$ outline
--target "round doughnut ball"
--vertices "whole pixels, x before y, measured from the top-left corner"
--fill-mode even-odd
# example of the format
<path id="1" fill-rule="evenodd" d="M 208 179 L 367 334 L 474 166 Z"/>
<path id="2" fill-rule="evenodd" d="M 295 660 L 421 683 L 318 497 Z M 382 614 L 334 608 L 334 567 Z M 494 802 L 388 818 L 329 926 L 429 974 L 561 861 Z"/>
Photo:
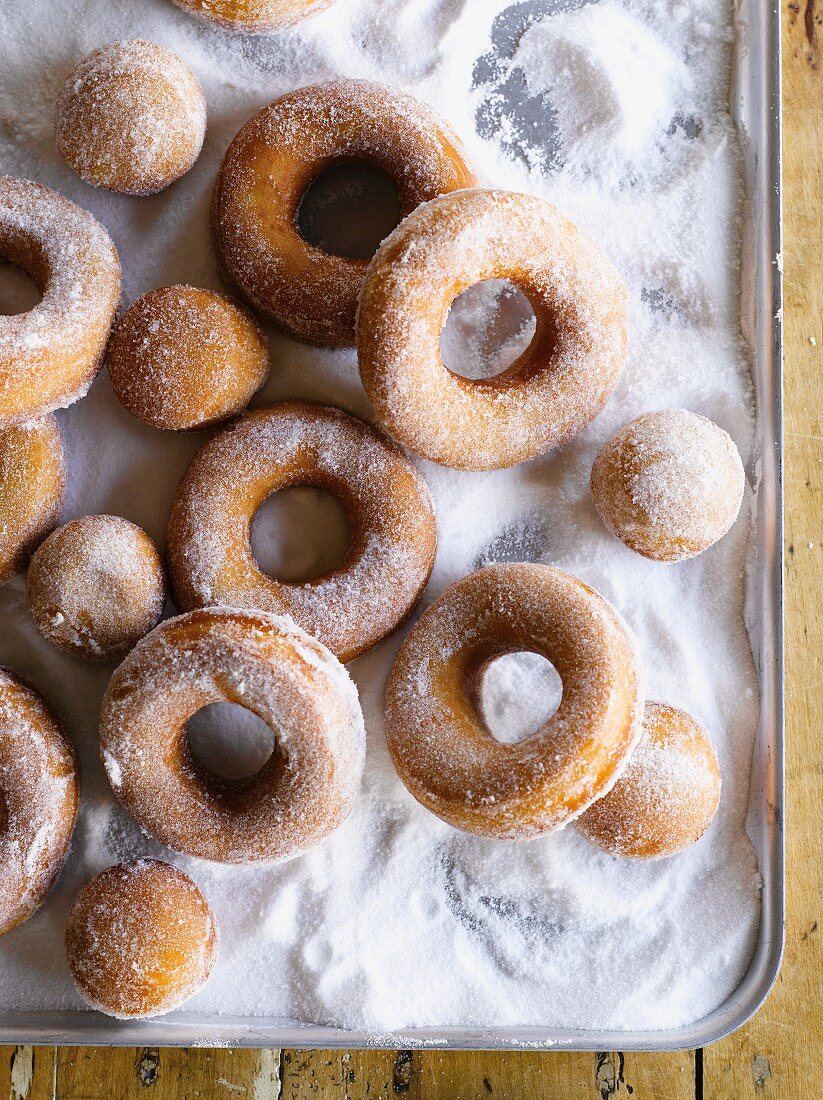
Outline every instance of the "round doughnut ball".
<path id="1" fill-rule="evenodd" d="M 35 623 L 44 637 L 66 651 L 95 660 L 104 660 L 122 656 L 156 625 L 162 614 L 166 591 L 163 563 L 153 541 L 140 527 L 118 516 L 93 515 L 69 522 L 56 530 L 42 543 L 31 559 L 27 580 L 28 603 Z"/>
<path id="2" fill-rule="evenodd" d="M 116 326 L 109 348 L 107 364 L 115 394 L 130 413 L 157 428 L 173 430 L 194 429 L 232 417 L 244 410 L 251 397 L 265 383 L 269 367 L 267 338 L 248 311 L 223 294 L 188 286 L 172 286 L 157 289 L 136 300 Z"/>
<path id="3" fill-rule="evenodd" d="M 334 0 L 172 0 L 181 8 L 205 21 L 233 31 L 252 34 L 270 33 L 298 22 L 331 6 Z"/>
<path id="4" fill-rule="evenodd" d="M 55 135 L 58 152 L 86 182 L 121 194 L 146 195 L 161 191 L 189 171 L 200 153 L 205 133 L 206 107 L 201 87 L 187 64 L 173 52 L 151 42 L 136 39 L 112 43 L 92 52 L 75 67 L 63 86 L 55 107 Z"/>
<path id="5" fill-rule="evenodd" d="M 686 410 L 676 409 L 644 414 L 623 427 L 598 455 L 591 472 L 591 492 L 596 507 L 606 527 L 634 551 L 649 558 L 669 563 L 698 555 L 723 537 L 734 523 L 743 499 L 745 476 L 741 459 L 732 438 L 711 420 Z"/>
<path id="6" fill-rule="evenodd" d="M 68 915 L 65 938 L 69 966 L 78 992 L 97 1010 L 118 1018 L 141 1018 L 164 1014 L 181 1005 L 207 982 L 217 955 L 219 938 L 216 921 L 207 900 L 190 877 L 168 864 L 156 860 L 140 859 L 107 868 L 89 881 L 77 897 Z"/>
<path id="7" fill-rule="evenodd" d="M 701 725 L 687 713 L 675 707 L 659 703 L 648 703 L 645 709 L 641 738 L 622 775 L 609 793 L 595 803 L 578 819 L 577 826 L 588 839 L 602 849 L 615 855 L 651 859 L 657 859 L 673 855 L 697 841 L 709 826 L 719 805 L 721 781 L 716 749 Z"/>
<path id="8" fill-rule="evenodd" d="M 8 670 L 0 669 L 0 936 L 26 920 L 41 904 L 50 890 L 68 854 L 80 796 L 80 783 L 74 751 L 59 721 L 41 697 Z"/>
<path id="9" fill-rule="evenodd" d="M 0 429 L 0 584 L 4 584 L 23 563 L 28 555 L 54 526 L 58 518 L 63 499 L 66 473 L 63 447 L 56 419 L 49 415 L 29 425 Z"/>

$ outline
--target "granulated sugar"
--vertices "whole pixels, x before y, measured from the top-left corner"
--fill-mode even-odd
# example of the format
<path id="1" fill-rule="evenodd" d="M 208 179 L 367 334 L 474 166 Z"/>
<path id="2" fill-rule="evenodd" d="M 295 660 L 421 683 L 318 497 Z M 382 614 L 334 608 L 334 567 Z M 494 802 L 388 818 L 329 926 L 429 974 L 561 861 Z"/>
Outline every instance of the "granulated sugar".
<path id="1" fill-rule="evenodd" d="M 647 864 L 613 859 L 586 843 L 572 828 L 523 845 L 481 840 L 452 830 L 417 805 L 396 778 L 384 744 L 381 715 L 386 676 L 404 629 L 351 665 L 365 711 L 369 750 L 361 795 L 348 822 L 310 854 L 280 867 L 226 868 L 176 856 L 144 836 L 115 803 L 97 755 L 97 714 L 111 668 L 88 666 L 46 645 L 28 618 L 21 576 L 0 589 L 0 658 L 32 681 L 62 711 L 84 769 L 83 803 L 72 855 L 56 891 L 36 916 L 0 941 L 0 1011 L 80 1007 L 61 948 L 66 912 L 81 883 L 108 863 L 139 854 L 170 859 L 196 879 L 221 924 L 222 953 L 212 978 L 185 1011 L 297 1019 L 379 1032 L 416 1026 L 517 1025 L 613 1029 L 666 1028 L 693 1021 L 720 1004 L 736 988 L 751 958 L 759 919 L 757 862 L 744 828 L 752 747 L 758 712 L 756 677 L 743 618 L 745 571 L 754 497 L 751 483 L 733 531 L 707 554 L 673 567 L 634 555 L 603 528 L 591 501 L 587 482 L 596 451 L 620 426 L 647 410 L 678 407 L 705 414 L 730 433 L 752 470 L 753 410 L 749 368 L 738 325 L 738 144 L 726 109 L 732 0 L 525 0 L 341 0 L 317 18 L 274 38 L 240 38 L 200 23 L 165 0 L 113 5 L 104 0 L 33 1 L 0 11 L 0 158 L 6 173 L 33 176 L 90 209 L 109 229 L 123 258 L 124 306 L 159 284 L 220 285 L 207 229 L 211 188 L 224 151 L 241 125 L 271 98 L 313 80 L 355 76 L 390 83 L 427 102 L 455 127 L 484 185 L 536 193 L 554 202 L 604 249 L 630 287 L 629 358 L 615 393 L 597 419 L 562 450 L 506 472 L 458 473 L 420 461 L 436 505 L 441 545 L 424 605 L 465 573 L 493 561 L 542 560 L 576 573 L 613 603 L 640 639 L 648 697 L 683 707 L 703 724 L 717 745 L 724 784 L 720 811 L 697 846 L 670 860 Z M 153 40 L 174 50 L 192 67 L 206 94 L 209 123 L 202 155 L 187 177 L 156 197 L 135 200 L 93 190 L 72 174 L 55 153 L 51 128 L 53 101 L 72 66 L 101 42 L 130 36 Z M 104 374 L 86 399 L 60 416 L 70 462 L 65 519 L 93 512 L 121 513 L 161 542 L 175 486 L 205 434 L 162 434 L 133 419 L 117 404 Z M 256 403 L 286 398 L 317 399 L 369 417 L 353 352 L 313 349 L 272 333 L 272 373 Z M 519 689 L 511 667 L 485 688 L 500 738 L 515 739 L 541 719 L 540 707 L 522 705 L 501 728 L 500 700 L 546 691 L 546 714 L 558 695 L 546 668 L 525 662 Z"/>

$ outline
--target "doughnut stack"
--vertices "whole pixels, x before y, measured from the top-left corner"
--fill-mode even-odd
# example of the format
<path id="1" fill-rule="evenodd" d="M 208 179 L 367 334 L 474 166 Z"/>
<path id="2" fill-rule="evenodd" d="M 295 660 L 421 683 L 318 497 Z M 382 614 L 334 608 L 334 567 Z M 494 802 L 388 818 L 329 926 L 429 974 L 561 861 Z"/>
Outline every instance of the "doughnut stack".
<path id="1" fill-rule="evenodd" d="M 27 595 L 33 621 L 45 639 L 76 660 L 116 661 L 100 714 L 100 753 L 113 793 L 141 828 L 178 854 L 235 865 L 298 857 L 344 823 L 357 797 L 365 758 L 365 733 L 358 692 L 344 665 L 389 637 L 413 612 L 430 578 L 438 542 L 434 504 L 416 458 L 469 472 L 511 467 L 561 447 L 594 421 L 619 382 L 628 344 L 628 292 L 603 250 L 553 206 L 533 196 L 480 187 L 457 134 L 428 107 L 393 89 L 360 80 L 342 80 L 293 90 L 258 110 L 230 143 L 215 181 L 211 218 L 216 257 L 228 291 L 184 285 L 148 288 L 114 324 L 120 296 L 120 261 L 106 229 L 81 207 L 35 182 L 0 176 L 0 259 L 22 266 L 43 293 L 30 312 L 0 319 L 0 584 L 28 562 Z M 417 619 L 398 651 L 385 693 L 386 740 L 399 777 L 420 805 L 457 829 L 500 840 L 526 841 L 576 821 L 581 834 L 612 856 L 654 859 L 679 853 L 707 830 L 720 799 L 720 772 L 713 742 L 694 718 L 670 704 L 645 701 L 640 647 L 620 613 L 583 581 L 549 564 L 496 564 L 458 580 Z M 106 869 L 85 885 L 69 913 L 65 944 L 76 987 L 92 1006 L 120 1018 L 171 1011 L 204 984 L 215 963 L 219 934 L 209 903 L 189 876 L 164 861 L 139 860 Z M 207 126 L 204 94 L 186 62 L 153 43 L 138 40 L 107 45 L 79 62 L 62 89 L 55 110 L 56 149 L 86 183 L 126 196 L 150 195 L 180 181 L 197 160 Z M 601 450 L 591 472 L 591 498 L 606 528 L 633 552 L 667 564 L 702 553 L 727 532 L 738 514 L 746 480 L 735 444 L 717 424 L 687 410 L 652 410 L 629 423 Z M 0 672 L 0 935 L 26 919 L 44 901 L 68 853 L 80 795 L 78 767 L 67 730 L 44 699 L 10 670 Z M 137 525 L 118 515 L 78 516 L 58 527 L 68 466 L 55 413 L 85 396 L 104 360 L 124 410 L 158 432 L 212 429 L 181 481 L 169 513 L 165 553 Z M 304 583 L 286 583 L 262 572 L 251 547 L 251 521 L 272 493 L 307 484 L 333 493 L 345 510 L 352 537 L 338 566 Z M 398 188 L 400 221 L 369 260 L 332 255 L 305 239 L 298 220 L 306 190 L 330 166 L 354 161 L 379 166 Z M 480 282 L 503 279 L 521 290 L 535 314 L 535 333 L 525 351 L 499 375 L 472 380 L 447 368 L 440 338 L 455 298 Z M 374 424 L 336 408 L 293 399 L 246 409 L 270 371 L 266 325 L 325 348 L 354 347 Z M 491 660 L 516 650 L 537 652 L 553 663 L 564 684 L 561 706 L 534 735 L 515 745 L 492 737 L 479 705 L 481 679 Z M 186 725 L 197 712 L 215 702 L 240 704 L 278 732 L 275 753 L 255 776 L 229 780 L 211 773 L 192 752 Z M 178 6 L 225 29 L 269 33 L 326 6 L 326 0 L 177 0 Z"/>

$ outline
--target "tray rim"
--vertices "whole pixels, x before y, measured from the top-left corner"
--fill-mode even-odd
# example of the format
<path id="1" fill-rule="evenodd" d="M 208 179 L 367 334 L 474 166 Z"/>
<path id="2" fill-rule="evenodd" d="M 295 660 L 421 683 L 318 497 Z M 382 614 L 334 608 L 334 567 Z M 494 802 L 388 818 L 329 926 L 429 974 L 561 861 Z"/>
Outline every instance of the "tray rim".
<path id="1" fill-rule="evenodd" d="M 759 1010 L 774 985 L 782 962 L 785 934 L 784 771 L 784 712 L 782 420 L 783 293 L 782 258 L 780 6 L 773 2 L 761 7 L 756 0 L 736 0 L 732 85 L 739 76 L 737 69 L 753 63 L 741 43 L 742 28 L 761 20 L 761 144 L 751 144 L 754 168 L 749 166 L 749 201 L 763 218 L 756 232 L 752 340 L 762 337 L 760 372 L 770 386 L 768 409 L 758 391 L 761 454 L 758 501 L 761 524 L 768 520 L 762 551 L 766 560 L 758 578 L 761 594 L 760 698 L 772 702 L 770 715 L 763 701 L 755 749 L 754 771 L 759 749 L 764 751 L 763 780 L 769 787 L 765 819 L 757 823 L 766 831 L 771 869 L 763 884 L 761 922 L 757 946 L 748 970 L 738 987 L 722 1005 L 690 1025 L 658 1031 L 580 1030 L 536 1026 L 495 1028 L 431 1027 L 388 1031 L 379 1035 L 263 1017 L 209 1017 L 182 1012 L 154 1020 L 116 1021 L 97 1012 L 80 1010 L 0 1014 L 0 1044 L 107 1046 L 375 1049 L 550 1050 L 672 1051 L 697 1048 L 719 1041 L 743 1026 Z M 769 738 L 763 730 L 769 718 L 773 732 Z M 769 451 L 762 447 L 764 439 L 772 445 Z"/>

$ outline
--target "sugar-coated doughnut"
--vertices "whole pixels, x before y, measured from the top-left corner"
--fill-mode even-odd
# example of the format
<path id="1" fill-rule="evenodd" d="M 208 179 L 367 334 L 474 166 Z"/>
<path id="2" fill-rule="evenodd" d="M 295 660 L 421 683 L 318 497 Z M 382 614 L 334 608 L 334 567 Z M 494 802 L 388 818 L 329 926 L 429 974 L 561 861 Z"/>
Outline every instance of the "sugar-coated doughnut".
<path id="1" fill-rule="evenodd" d="M 206 444 L 195 457 L 174 499 L 168 527 L 168 558 L 177 607 L 187 610 L 212 603 L 288 614 L 345 662 L 370 648 L 397 627 L 416 603 L 431 573 L 436 547 L 436 521 L 429 491 L 414 467 L 398 449 L 362 422 L 336 409 L 300 402 L 289 402 L 254 411 Z M 349 520 L 352 544 L 338 568 L 308 582 L 288 583 L 265 576 L 254 559 L 250 543 L 251 522 L 259 507 L 272 493 L 297 485 L 311 485 L 329 490 L 342 502 Z"/>
<path id="2" fill-rule="evenodd" d="M 66 651 L 95 660 L 105 660 L 121 656 L 154 627 L 161 617 L 166 596 L 165 571 L 158 550 L 149 536 L 137 525 L 119 516 L 91 515 L 69 522 L 55 530 L 33 553 L 27 577 L 27 595 L 30 610 L 36 625 L 45 638 Z"/>
<path id="3" fill-rule="evenodd" d="M 120 295 L 120 266 L 117 252 L 106 230 L 92 215 L 59 194 L 29 180 L 0 176 L 0 261 L 17 265 L 29 275 L 44 297 L 28 312 L 0 318 L 0 425 L 26 421 L 35 416 L 67 406 L 84 396 L 98 371 Z"/>
<path id="4" fill-rule="evenodd" d="M 228 149 L 216 183 L 213 206 L 213 228 L 216 247 L 226 278 L 258 309 L 291 334 L 314 343 L 332 346 L 353 344 L 357 299 L 368 262 L 325 253 L 307 242 L 296 227 L 301 199 L 314 179 L 335 164 L 359 160 L 379 166 L 393 180 L 399 191 L 401 217 L 438 194 L 474 184 L 474 179 L 456 135 L 429 108 L 397 90 L 366 81 L 348 80 L 300 88 L 270 103 L 245 124 Z"/>
<path id="5" fill-rule="evenodd" d="M 269 367 L 267 337 L 247 310 L 223 294 L 189 286 L 178 285 L 155 289 L 136 300 L 115 327 L 108 349 L 107 364 L 115 394 L 130 413 L 160 429 L 181 430 L 200 428 L 243 412 L 251 397 L 265 383 Z"/>
<path id="6" fill-rule="evenodd" d="M 135 647 L 113 675 L 103 702 L 100 730 L 101 755 L 115 793 L 141 827 L 172 848 L 202 858 L 229 863 L 288 859 L 311 847 L 345 821 L 356 795 L 364 765 L 365 735 L 357 691 L 344 668 L 330 652 L 287 617 L 225 608 L 208 608 L 165 621 Z M 249 779 L 229 780 L 217 777 L 195 762 L 187 739 L 187 722 L 197 711 L 214 702 L 229 702 L 248 708 L 276 733 L 276 752 L 258 773 Z"/>
<path id="7" fill-rule="evenodd" d="M 645 709 L 642 736 L 624 771 L 610 792 L 591 806 L 578 820 L 577 827 L 592 842 L 609 853 L 620 856 L 655 859 L 674 855 L 697 841 L 710 825 L 720 803 L 721 779 L 716 749 L 703 728 L 687 713 L 675 707 L 659 703 L 648 703 Z"/>
<path id="8" fill-rule="evenodd" d="M 523 841 L 567 824 L 612 786 L 640 734 L 642 714 L 641 661 L 635 640 L 615 610 L 597 593 L 575 577 L 550 566 L 535 564 L 498 564 L 466 576 L 446 591 L 418 620 L 398 653 L 388 681 L 385 716 L 388 747 L 400 778 L 417 800 L 449 824 L 477 835 Z M 477 690 L 487 663 L 503 654 L 520 651 L 538 652 L 552 663 L 562 679 L 563 693 L 559 708 L 540 730 L 518 744 L 501 743 L 491 735 L 480 713 Z"/>
<path id="9" fill-rule="evenodd" d="M 363 283 L 357 326 L 359 373 L 380 425 L 394 438 L 425 458 L 457 469 L 486 469 L 511 466 L 536 456 L 575 436 L 598 414 L 612 392 L 623 365 L 627 341 L 627 291 L 619 275 L 600 249 L 548 203 L 531 195 L 471 188 L 442 196 L 418 208 L 391 233 L 375 254 Z M 441 352 L 441 335 L 452 303 L 465 289 L 492 278 L 508 280 L 523 292 L 536 314 L 536 332 L 527 350 L 504 372 L 486 379 L 467 379 L 446 368 Z"/>
<path id="10" fill-rule="evenodd" d="M 190 170 L 201 151 L 206 127 L 206 104 L 200 85 L 188 65 L 175 53 L 152 42 L 136 39 L 111 43 L 93 51 L 74 68 L 62 88 L 55 107 L 55 135 L 58 152 L 87 183 L 119 193 L 143 196 L 161 191 Z"/>
<path id="11" fill-rule="evenodd" d="M 735 521 L 743 499 L 745 476 L 741 458 L 731 437 L 711 420 L 686 410 L 674 409 L 644 414 L 623 427 L 597 456 L 591 474 L 591 495 L 605 526 L 635 552 L 659 561 L 675 562 L 699 555 L 725 535 Z"/>
<path id="12" fill-rule="evenodd" d="M 65 458 L 60 432 L 55 417 L 48 415 L 26 425 L 0 428 L 0 585 L 6 582 L 57 522 L 63 500 L 66 476 Z"/>
<path id="13" fill-rule="evenodd" d="M 209 978 L 218 953 L 219 939 L 217 922 L 203 893 L 187 875 L 167 863 L 149 859 L 139 859 L 107 868 L 92 878 L 82 889 L 70 910 L 64 937 L 69 965 L 78 992 L 94 1008 L 116 1018 L 142 1018 L 164 1014 L 179 1006 L 200 989 Z"/>
<path id="14" fill-rule="evenodd" d="M 334 0 L 172 0 L 177 6 L 209 23 L 213 23 L 228 30 L 252 34 L 270 33 L 292 25 L 331 6 Z"/>
<path id="15" fill-rule="evenodd" d="M 0 936 L 25 920 L 41 905 L 50 890 L 67 856 L 76 818 L 80 792 L 80 783 L 76 757 L 59 721 L 41 697 L 6 668 L 0 668 Z"/>

